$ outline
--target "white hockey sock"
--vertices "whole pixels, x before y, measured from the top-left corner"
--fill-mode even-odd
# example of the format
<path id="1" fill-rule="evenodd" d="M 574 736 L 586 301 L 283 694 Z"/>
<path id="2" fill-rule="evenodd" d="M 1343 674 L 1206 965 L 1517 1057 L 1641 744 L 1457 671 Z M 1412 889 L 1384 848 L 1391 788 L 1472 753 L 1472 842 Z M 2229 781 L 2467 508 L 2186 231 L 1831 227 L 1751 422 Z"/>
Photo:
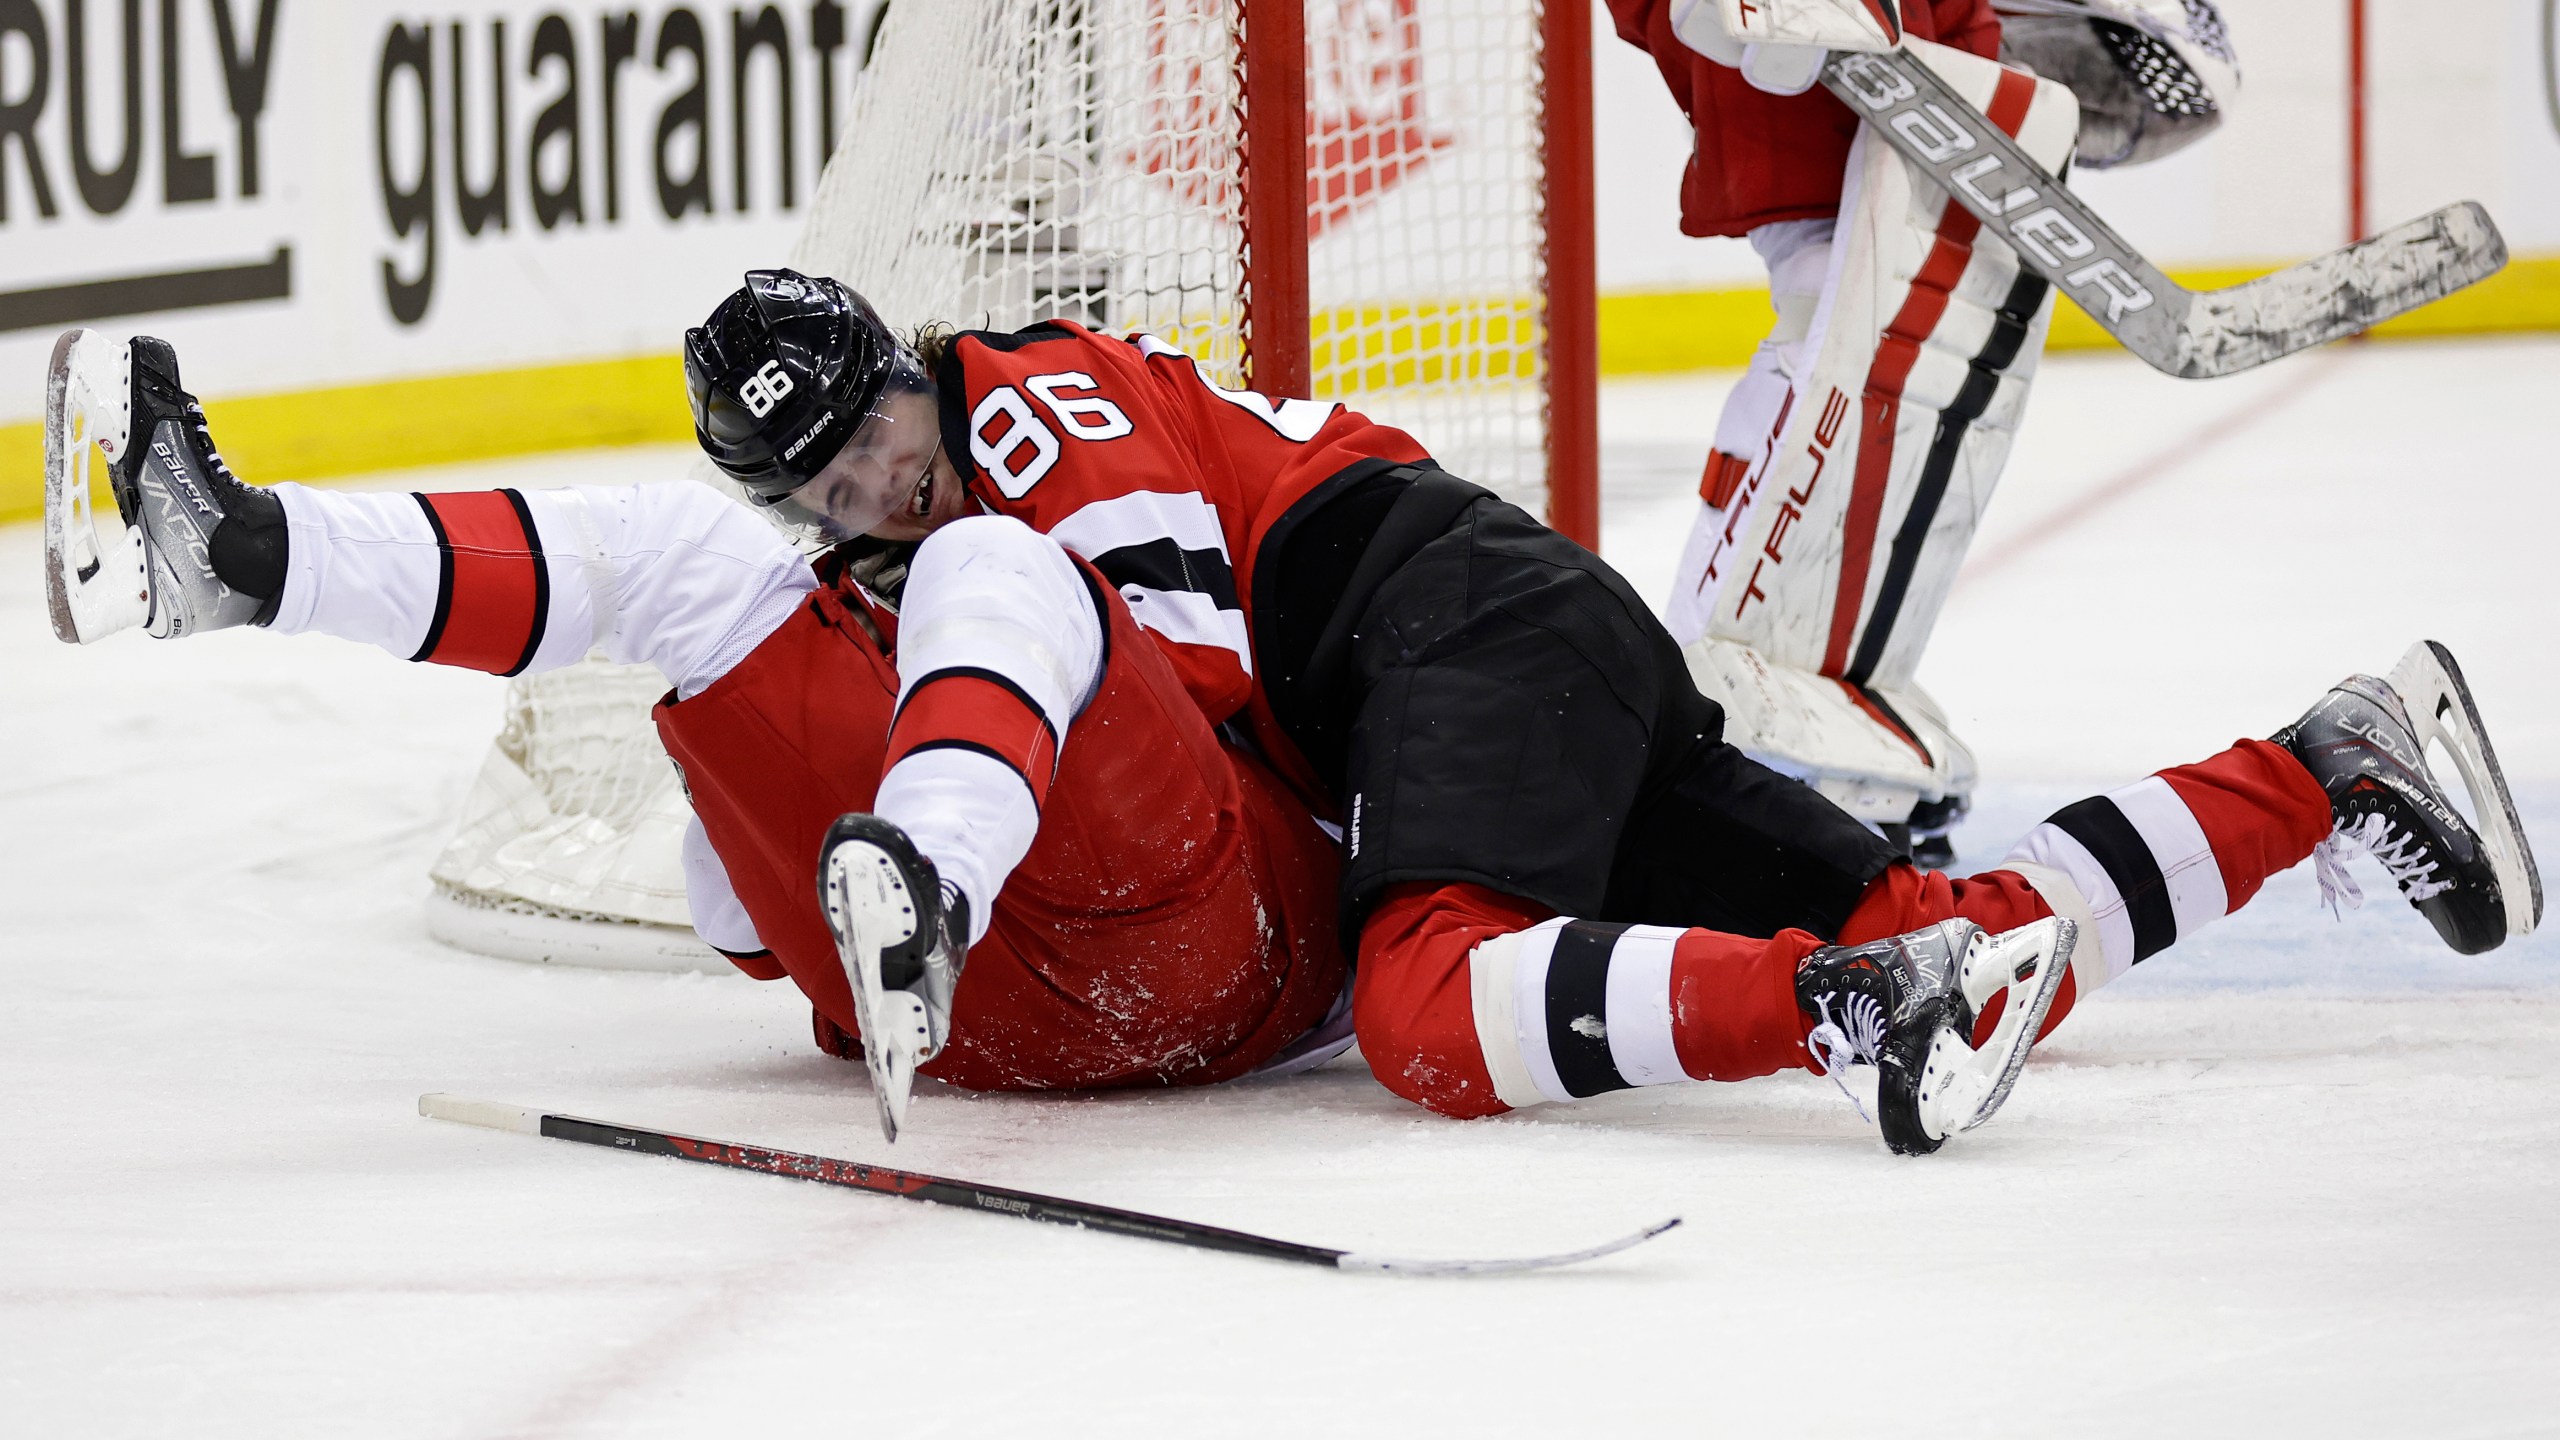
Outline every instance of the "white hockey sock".
<path id="1" fill-rule="evenodd" d="M 416 653 L 432 619 L 439 588 L 440 550 L 426 515 L 414 496 L 406 494 L 329 492 L 284 482 L 271 488 L 286 512 L 289 538 L 285 585 L 271 629 L 284 634 L 315 632 L 373 645 L 405 658 Z"/>

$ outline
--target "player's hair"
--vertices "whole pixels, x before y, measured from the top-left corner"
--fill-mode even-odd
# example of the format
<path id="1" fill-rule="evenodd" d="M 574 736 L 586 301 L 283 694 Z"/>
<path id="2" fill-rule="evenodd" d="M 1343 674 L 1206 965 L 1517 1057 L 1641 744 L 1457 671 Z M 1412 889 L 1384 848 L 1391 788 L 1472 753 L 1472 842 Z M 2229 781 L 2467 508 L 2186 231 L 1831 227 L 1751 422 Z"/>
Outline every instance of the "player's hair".
<path id="1" fill-rule="evenodd" d="M 928 375 L 938 376 L 940 368 L 959 332 L 955 327 L 947 323 L 936 321 L 919 325 L 902 338 L 917 357 Z"/>

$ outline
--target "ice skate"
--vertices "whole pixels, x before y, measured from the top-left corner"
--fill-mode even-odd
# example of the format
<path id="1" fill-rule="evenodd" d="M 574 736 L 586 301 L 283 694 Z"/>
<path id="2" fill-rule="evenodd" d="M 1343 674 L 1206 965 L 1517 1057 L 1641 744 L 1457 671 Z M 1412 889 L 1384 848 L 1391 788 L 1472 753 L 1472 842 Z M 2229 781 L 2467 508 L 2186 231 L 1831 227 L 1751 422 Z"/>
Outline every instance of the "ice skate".
<path id="1" fill-rule="evenodd" d="M 214 448 L 201 406 L 181 387 L 174 352 L 166 342 L 145 336 L 118 343 L 94 331 L 72 330 L 57 341 L 48 380 L 46 542 L 49 609 L 56 635 L 65 642 L 88 643 L 139 623 L 161 639 L 271 620 L 282 591 L 286 529 L 280 500 L 237 482 Z M 110 461 L 109 481 L 126 530 L 114 543 L 99 536 L 91 508 L 90 455 L 95 452 Z"/>
<path id="2" fill-rule="evenodd" d="M 1807 1041 L 1823 1071 L 1834 1076 L 1846 1065 L 1869 1064 L 1879 1068 L 1877 1123 L 1890 1150 L 1905 1154 L 1933 1153 L 1952 1135 L 1985 1122 L 2006 1100 L 2068 970 L 2077 930 L 2069 920 L 2052 917 L 1995 936 L 1960 918 L 1861 946 L 1826 946 L 1805 957 L 1795 976 L 1799 1005 L 1817 1022 Z M 1991 1035 L 1978 1047 L 1971 1043 L 1976 1022 L 1993 997 L 2006 992 L 2007 1000 Z"/>
<path id="3" fill-rule="evenodd" d="M 2356 849 L 2373 856 L 2451 948 L 2463 954 L 2483 953 L 2538 926 L 2543 904 L 2539 876 L 2508 787 L 2459 667 L 2446 646 L 2427 640 L 2412 647 L 2386 679 L 2352 675 L 2274 739 L 2302 762 L 2329 797 L 2336 829 L 2316 854 L 2322 891 L 2333 902 L 2360 903 L 2361 895 L 2343 862 Z M 2463 780 L 2477 825 L 2457 811 L 2425 758 L 2430 743 L 2441 745 Z"/>
<path id="4" fill-rule="evenodd" d="M 837 819 L 822 846 L 818 888 L 854 998 L 863 1052 L 872 1080 L 884 1136 L 894 1143 L 902 1126 L 917 1068 L 939 1054 L 949 1035 L 952 997 L 965 957 L 969 928 L 966 897 L 939 881 L 932 863 L 919 854 L 901 828 L 875 815 L 851 813 Z"/>
<path id="5" fill-rule="evenodd" d="M 1953 868 L 1957 857 L 1951 833 L 1971 810 L 1970 795 L 1958 794 L 1916 804 L 1908 825 L 1912 863 L 1925 870 L 1945 871 Z"/>

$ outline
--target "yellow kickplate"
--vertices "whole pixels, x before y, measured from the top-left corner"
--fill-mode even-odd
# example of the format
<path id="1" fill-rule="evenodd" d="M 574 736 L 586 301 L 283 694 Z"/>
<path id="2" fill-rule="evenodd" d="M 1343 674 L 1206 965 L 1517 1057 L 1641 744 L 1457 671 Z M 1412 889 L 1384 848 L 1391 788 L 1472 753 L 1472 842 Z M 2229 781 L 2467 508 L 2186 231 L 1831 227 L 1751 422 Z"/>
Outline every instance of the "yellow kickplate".
<path id="1" fill-rule="evenodd" d="M 206 407 L 218 446 L 235 472 L 251 483 L 320 479 L 541 452 L 643 443 L 679 443 L 692 438 L 679 357 L 671 354 L 389 381 L 339 388 L 213 400 Z M 1603 376 L 1668 374 L 1745 365 L 1773 319 L 1764 287 L 1619 293 L 1599 297 L 1600 355 Z M 2431 337 L 2560 330 L 2560 256 L 2521 257 L 2489 280 L 2376 328 L 2380 338 Z M 35 518 L 42 508 L 43 435 L 40 423 L 0 426 L 0 523 Z M 2076 306 L 2059 303 L 2049 342 L 2053 350 L 2100 350 L 2116 343 Z M 2277 269 L 2271 265 L 2171 272 L 2189 288 L 2219 288 Z M 1319 317 L 1320 344 L 1349 344 L 1348 315 Z M 1407 307 L 1436 325 L 1451 324 L 1458 307 Z"/>
<path id="2" fill-rule="evenodd" d="M 669 354 L 494 372 L 406 379 L 339 388 L 206 401 L 207 416 L 218 447 L 235 473 L 251 484 L 317 479 L 557 450 L 690 440 L 692 434 L 679 357 Z M 0 427 L 0 523 L 41 515 L 44 455 L 41 423 Z"/>

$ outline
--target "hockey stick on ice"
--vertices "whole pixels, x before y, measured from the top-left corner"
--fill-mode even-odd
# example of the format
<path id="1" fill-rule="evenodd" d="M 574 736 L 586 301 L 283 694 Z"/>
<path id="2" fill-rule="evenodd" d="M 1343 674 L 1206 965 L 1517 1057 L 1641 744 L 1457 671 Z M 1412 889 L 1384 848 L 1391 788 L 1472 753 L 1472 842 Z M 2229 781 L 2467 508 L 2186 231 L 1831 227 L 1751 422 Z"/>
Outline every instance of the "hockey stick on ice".
<path id="1" fill-rule="evenodd" d="M 437 1093 L 419 1098 L 421 1116 L 785 1177 L 1055 1224 L 1078 1226 L 1167 1243 L 1346 1270 L 1403 1274 L 1496 1274 L 1548 1269 L 1612 1255 L 1651 1239 L 1682 1223 L 1677 1217 L 1598 1246 L 1561 1254 L 1482 1260 L 1411 1260 L 1290 1242 L 1172 1218 L 808 1154 L 711 1141 Z"/>
<path id="2" fill-rule="evenodd" d="M 2225 290 L 2189 291 L 2175 284 L 1944 81 L 1919 55 L 1904 49 L 1872 53 L 1835 53 L 1824 65 L 1822 81 L 1903 155 L 2014 248 L 2028 269 L 2061 289 L 2131 351 L 2159 370 L 2188 379 L 2227 375 L 2354 333 L 2484 279 L 2507 263 L 2505 242 L 2484 210 L 2473 201 L 2453 205 L 2354 245 Z"/>

